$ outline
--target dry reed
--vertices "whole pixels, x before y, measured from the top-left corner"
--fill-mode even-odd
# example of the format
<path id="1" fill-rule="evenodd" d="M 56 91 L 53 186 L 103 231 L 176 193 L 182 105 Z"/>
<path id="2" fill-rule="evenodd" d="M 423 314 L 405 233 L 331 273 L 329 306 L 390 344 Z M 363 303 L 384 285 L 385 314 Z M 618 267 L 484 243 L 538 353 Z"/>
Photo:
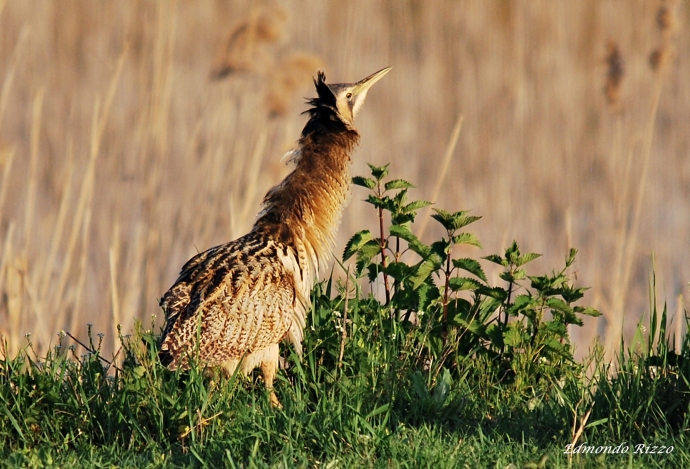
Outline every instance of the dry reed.
<path id="1" fill-rule="evenodd" d="M 621 92 L 621 87 L 625 74 L 623 58 L 618 45 L 614 42 L 610 40 L 607 44 L 606 63 L 607 61 L 607 73 L 604 91 L 608 104 L 614 106 L 618 104 Z"/>
<path id="2" fill-rule="evenodd" d="M 594 286 L 587 298 L 605 313 L 605 323 L 590 321 L 575 339 L 587 345 L 595 334 L 605 334 L 611 348 L 619 334 L 627 335 L 646 308 L 645 288 L 651 252 L 655 254 L 660 291 L 676 312 L 690 275 L 686 244 L 690 231 L 687 206 L 690 169 L 683 123 L 690 121 L 690 93 L 684 81 L 690 74 L 690 36 L 679 33 L 688 14 L 688 2 L 628 0 L 620 9 L 594 0 L 559 2 L 540 0 L 499 7 L 472 0 L 415 4 L 356 1 L 343 3 L 287 1 L 279 6 L 255 6 L 235 1 L 198 3 L 192 10 L 186 2 L 62 3 L 0 2 L 0 304 L 0 329 L 12 353 L 25 344 L 24 334 L 31 331 L 37 352 L 43 352 L 61 328 L 83 336 L 86 322 L 108 335 L 105 349 L 115 351 L 117 321 L 127 334 L 134 322 L 158 313 L 157 298 L 174 280 L 177 268 L 196 251 L 228 240 L 248 230 L 264 192 L 287 172 L 279 158 L 297 137 L 302 124 L 300 94 L 309 95 L 311 67 L 323 61 L 331 79 L 348 81 L 390 64 L 396 68 L 386 85 L 370 98 L 359 123 L 363 143 L 353 159 L 355 173 L 366 173 L 366 162 L 391 165 L 391 174 L 412 181 L 418 188 L 411 194 L 451 210 L 469 209 L 484 217 L 476 229 L 486 248 L 478 255 L 501 251 L 515 237 L 525 250 L 545 253 L 535 267 L 547 269 L 560 263 L 568 246 L 579 248 L 578 283 Z M 356 188 L 341 228 L 339 242 L 374 219 Z M 618 55 L 609 53 L 604 74 L 601 69 L 601 51 L 608 38 L 615 38 Z M 209 83 L 208 70 L 216 75 L 247 70 Z M 441 234 L 432 223 L 425 230 L 426 241 Z M 461 133 L 456 130 L 459 115 L 464 116 Z M 602 74 L 607 78 L 607 93 L 602 93 Z"/>

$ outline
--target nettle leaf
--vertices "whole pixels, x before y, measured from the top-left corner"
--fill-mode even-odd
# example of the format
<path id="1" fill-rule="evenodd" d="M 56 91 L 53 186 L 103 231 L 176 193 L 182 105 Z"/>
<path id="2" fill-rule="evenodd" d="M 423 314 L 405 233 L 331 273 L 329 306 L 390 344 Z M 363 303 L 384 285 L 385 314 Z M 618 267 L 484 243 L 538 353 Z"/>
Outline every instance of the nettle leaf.
<path id="1" fill-rule="evenodd" d="M 567 345 L 563 344 L 558 340 L 553 338 L 550 338 L 544 341 L 544 347 L 548 350 L 560 356 L 568 356 L 567 349 Z"/>
<path id="2" fill-rule="evenodd" d="M 422 208 L 429 206 L 434 204 L 432 202 L 421 200 L 417 200 L 419 201 L 414 201 L 408 204 L 403 207 L 401 207 L 401 211 L 404 213 L 412 213 L 417 211 Z"/>
<path id="3" fill-rule="evenodd" d="M 422 283 L 416 291 L 417 297 L 417 311 L 426 311 L 429 304 L 432 299 L 431 291 L 433 287 L 426 283 Z"/>
<path id="4" fill-rule="evenodd" d="M 431 253 L 431 248 L 422 243 L 410 230 L 406 225 L 394 225 L 390 227 L 389 231 L 392 236 L 398 237 L 404 240 L 408 243 L 409 248 L 422 257 L 427 258 Z"/>
<path id="5" fill-rule="evenodd" d="M 434 208 L 435 215 L 431 216 L 436 219 L 449 220 L 452 218 L 452 213 L 443 209 L 439 208 Z"/>
<path id="6" fill-rule="evenodd" d="M 512 263 L 515 263 L 520 256 L 520 251 L 516 241 L 514 240 L 511 245 L 506 249 L 505 254 L 505 259 Z"/>
<path id="7" fill-rule="evenodd" d="M 549 298 L 546 303 L 547 306 L 553 310 L 561 312 L 565 314 L 573 314 L 572 308 L 566 303 L 560 299 L 556 298 Z"/>
<path id="8" fill-rule="evenodd" d="M 442 239 L 431 244 L 430 248 L 432 252 L 439 256 L 441 259 L 445 259 L 449 251 L 451 246 L 448 240 L 442 237 Z"/>
<path id="9" fill-rule="evenodd" d="M 362 230 L 353 235 L 350 239 L 346 245 L 342 257 L 344 263 L 346 261 L 356 253 L 369 241 L 373 239 L 373 236 L 369 230 Z"/>
<path id="10" fill-rule="evenodd" d="M 390 199 L 387 197 L 378 197 L 375 195 L 371 194 L 364 200 L 368 203 L 372 204 L 374 207 L 379 208 L 385 208 L 386 204 Z"/>
<path id="11" fill-rule="evenodd" d="M 565 301 L 569 304 L 579 300 L 584 296 L 584 292 L 590 288 L 574 288 L 568 285 L 564 285 L 561 291 L 561 295 Z"/>
<path id="12" fill-rule="evenodd" d="M 581 326 L 582 322 L 576 315 L 573 309 L 572 309 L 564 303 L 557 299 L 552 298 L 547 301 L 547 305 L 551 308 L 551 311 L 554 317 L 562 316 L 563 321 L 567 324 L 575 324 Z M 567 307 L 563 307 L 564 304 Z"/>
<path id="13" fill-rule="evenodd" d="M 481 266 L 477 260 L 469 258 L 462 258 L 460 259 L 456 259 L 452 260 L 454 267 L 459 268 L 466 271 L 471 273 L 478 277 L 484 281 L 487 282 L 486 276 Z"/>
<path id="14" fill-rule="evenodd" d="M 468 301 L 462 300 L 457 303 L 466 303 L 464 304 L 460 304 L 460 308 L 455 313 L 452 317 L 452 322 L 464 328 L 468 331 L 480 336 L 485 336 L 487 331 L 487 326 L 480 321 L 475 317 L 470 316 L 465 313 L 463 318 L 462 309 L 468 309 L 465 305 Z"/>
<path id="15" fill-rule="evenodd" d="M 480 282 L 474 279 L 463 277 L 454 277 L 449 280 L 449 286 L 453 292 L 468 290 L 473 291 L 477 289 L 481 286 Z"/>
<path id="16" fill-rule="evenodd" d="M 485 256 L 481 258 L 489 261 L 495 264 L 500 265 L 504 267 L 508 267 L 509 264 L 506 259 L 505 259 L 499 255 L 494 254 L 486 256 Z"/>
<path id="17" fill-rule="evenodd" d="M 514 277 L 512 272 L 508 271 L 504 271 L 506 272 L 501 272 L 498 277 L 506 282 L 510 282 L 514 281 Z"/>
<path id="18" fill-rule="evenodd" d="M 357 264 L 358 270 L 363 271 L 366 266 L 368 275 L 368 279 L 370 283 L 375 282 L 379 274 L 383 271 L 381 264 L 377 263 L 365 263 L 361 264 L 358 260 Z M 361 270 L 359 269 L 361 265 Z"/>
<path id="19" fill-rule="evenodd" d="M 480 317 L 486 319 L 482 322 L 484 322 L 496 312 L 503 304 L 503 300 L 486 296 L 480 291 L 486 287 L 482 287 L 475 292 L 475 295 L 482 295 L 481 301 L 476 297 L 475 301 L 480 301 L 479 309 Z"/>
<path id="20" fill-rule="evenodd" d="M 440 209 L 433 208 L 436 213 L 432 215 L 432 218 L 439 222 L 446 230 L 451 231 L 452 229 L 452 215 L 450 212 Z"/>
<path id="21" fill-rule="evenodd" d="M 371 190 L 372 190 L 376 187 L 376 183 L 373 179 L 360 176 L 356 176 L 352 178 L 352 183 L 355 185 L 367 188 Z"/>
<path id="22" fill-rule="evenodd" d="M 520 322 L 514 322 L 507 325 L 507 329 L 503 335 L 503 342 L 507 345 L 513 347 L 520 347 L 523 343 L 523 333 L 519 328 Z"/>
<path id="23" fill-rule="evenodd" d="M 425 282 L 421 284 L 419 288 L 412 291 L 416 294 L 417 302 L 416 310 L 426 313 L 427 312 L 432 311 L 431 306 L 441 295 L 436 285 L 429 279 Z"/>
<path id="24" fill-rule="evenodd" d="M 572 319 L 568 320 L 568 324 L 572 324 L 581 327 L 585 324 L 584 323 L 581 319 L 576 316 L 573 316 Z"/>
<path id="25" fill-rule="evenodd" d="M 601 312 L 596 309 L 592 307 L 583 307 L 577 306 L 573 308 L 576 313 L 583 314 L 594 317 L 597 317 L 601 316 Z"/>
<path id="26" fill-rule="evenodd" d="M 471 216 L 467 216 L 468 211 L 460 211 L 453 213 L 440 209 L 434 209 L 435 213 L 432 217 L 440 223 L 449 233 L 453 233 L 459 229 L 476 221 L 482 217 Z"/>
<path id="27" fill-rule="evenodd" d="M 526 264 L 542 256 L 542 254 L 536 253 L 529 253 L 519 257 L 516 262 L 515 262 L 517 266 L 521 266 Z"/>
<path id="28" fill-rule="evenodd" d="M 518 269 L 514 271 L 509 270 L 499 273 L 499 278 L 507 282 L 515 282 L 519 280 L 522 280 L 526 278 L 526 273 L 524 269 Z"/>
<path id="29" fill-rule="evenodd" d="M 531 295 L 527 294 L 522 294 L 515 297 L 513 304 L 507 309 L 507 313 L 512 316 L 517 316 L 521 312 L 533 306 L 537 302 Z"/>
<path id="30" fill-rule="evenodd" d="M 481 219 L 481 216 L 467 216 L 464 214 L 468 212 L 457 212 L 453 217 L 452 221 L 453 223 L 453 230 L 457 230 L 477 221 L 477 220 Z"/>
<path id="31" fill-rule="evenodd" d="M 422 375 L 420 371 L 415 371 L 412 376 L 412 387 L 417 395 L 421 400 L 425 400 L 429 399 L 429 393 L 428 389 L 426 385 L 426 381 Z"/>
<path id="32" fill-rule="evenodd" d="M 507 296 L 507 291 L 500 287 L 491 287 L 482 285 L 476 290 L 481 294 L 488 297 L 498 300 L 500 303 L 506 300 Z"/>
<path id="33" fill-rule="evenodd" d="M 398 237 L 408 242 L 408 243 L 419 242 L 419 240 L 410 230 L 408 226 L 402 225 L 395 225 L 390 227 L 389 231 L 392 236 Z"/>
<path id="34" fill-rule="evenodd" d="M 522 280 L 526 278 L 527 277 L 526 272 L 524 269 L 518 269 L 514 272 L 513 277 L 513 279 L 517 281 L 518 280 Z"/>
<path id="35" fill-rule="evenodd" d="M 536 306 L 523 308 L 520 313 L 527 318 L 532 324 L 539 322 L 537 318 L 538 313 L 539 309 Z"/>
<path id="36" fill-rule="evenodd" d="M 390 163 L 380 167 L 375 166 L 369 163 L 367 163 L 371 170 L 371 173 L 377 181 L 381 181 L 383 178 L 387 176 L 389 169 L 389 167 Z"/>
<path id="37" fill-rule="evenodd" d="M 405 225 L 410 223 L 414 221 L 415 214 L 402 213 L 398 211 L 391 216 L 391 222 L 393 226 L 400 225 Z"/>
<path id="38" fill-rule="evenodd" d="M 413 289 L 418 289 L 431 275 L 437 268 L 438 264 L 428 259 L 419 263 L 415 268 L 412 274 L 409 279 L 412 283 Z"/>
<path id="39" fill-rule="evenodd" d="M 398 192 L 393 198 L 394 203 L 396 211 L 399 211 L 402 206 L 406 203 L 407 197 L 407 189 L 403 189 Z"/>
<path id="40" fill-rule="evenodd" d="M 382 207 L 386 210 L 392 213 L 395 213 L 396 209 L 396 202 L 388 196 L 384 196 L 382 199 Z"/>
<path id="41" fill-rule="evenodd" d="M 357 253 L 357 260 L 356 265 L 358 274 L 362 272 L 376 255 L 380 254 L 381 250 L 379 243 L 377 239 L 371 239 L 365 243 L 361 246 Z"/>
<path id="42" fill-rule="evenodd" d="M 567 257 L 566 258 L 566 269 L 568 268 L 574 263 L 578 250 L 574 248 L 571 248 Z"/>
<path id="43" fill-rule="evenodd" d="M 386 268 L 386 273 L 394 279 L 401 282 L 408 276 L 413 272 L 413 268 L 402 262 L 391 262 Z"/>
<path id="44" fill-rule="evenodd" d="M 385 183 L 384 188 L 385 186 L 385 190 L 389 190 L 404 189 L 412 188 L 416 187 L 407 181 L 402 179 L 395 179 L 397 180 L 392 180 Z"/>
<path id="45" fill-rule="evenodd" d="M 446 400 L 452 386 L 452 379 L 449 370 L 444 367 L 440 379 L 438 379 L 435 387 L 432 393 L 432 399 L 438 404 L 443 404 Z"/>
<path id="46" fill-rule="evenodd" d="M 531 286 L 537 290 L 545 293 L 550 295 L 555 294 L 561 293 L 560 287 L 567 282 L 567 278 L 563 275 L 558 275 L 553 277 L 545 276 L 528 276 L 531 282 Z"/>
<path id="47" fill-rule="evenodd" d="M 381 247 L 379 238 L 375 238 L 367 241 L 360 247 L 358 254 L 358 259 L 370 259 L 377 255 L 381 253 Z"/>
<path id="48" fill-rule="evenodd" d="M 492 346 L 496 348 L 502 348 L 504 344 L 503 339 L 502 328 L 497 325 L 495 321 L 486 327 L 485 334 L 491 342 Z"/>
<path id="49" fill-rule="evenodd" d="M 462 234 L 453 237 L 453 244 L 466 244 L 475 246 L 481 248 L 482 246 L 479 240 L 474 234 L 470 233 L 460 233 Z"/>
<path id="50" fill-rule="evenodd" d="M 546 331 L 553 333 L 560 337 L 565 337 L 567 334 L 567 325 L 559 321 L 550 320 L 552 321 L 546 321 L 543 325 Z"/>

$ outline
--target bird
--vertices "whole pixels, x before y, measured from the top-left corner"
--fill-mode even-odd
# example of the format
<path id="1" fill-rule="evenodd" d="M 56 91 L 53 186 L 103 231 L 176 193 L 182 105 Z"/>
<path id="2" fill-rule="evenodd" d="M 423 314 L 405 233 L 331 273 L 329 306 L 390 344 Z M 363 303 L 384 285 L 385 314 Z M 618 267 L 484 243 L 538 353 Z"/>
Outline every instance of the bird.
<path id="1" fill-rule="evenodd" d="M 330 260 L 343 211 L 349 201 L 351 156 L 361 137 L 353 124 L 371 87 L 393 68 L 387 67 L 355 83 L 327 84 L 325 71 L 318 70 L 314 81 L 317 97 L 307 100 L 309 107 L 304 113 L 308 118 L 295 148 L 284 156 L 294 167 L 284 180 L 269 190 L 264 197 L 260 211 L 250 232 L 233 241 L 211 248 L 196 255 L 184 264 L 176 281 L 162 297 L 159 303 L 166 317 L 159 343 L 159 361 L 170 370 L 189 368 L 192 359 L 206 367 L 218 366 L 229 376 L 238 370 L 246 375 L 259 366 L 272 406 L 281 407 L 273 388 L 279 360 L 279 344 L 285 340 L 292 344 L 301 360 L 306 314 L 310 306 L 310 293 L 319 273 Z"/>

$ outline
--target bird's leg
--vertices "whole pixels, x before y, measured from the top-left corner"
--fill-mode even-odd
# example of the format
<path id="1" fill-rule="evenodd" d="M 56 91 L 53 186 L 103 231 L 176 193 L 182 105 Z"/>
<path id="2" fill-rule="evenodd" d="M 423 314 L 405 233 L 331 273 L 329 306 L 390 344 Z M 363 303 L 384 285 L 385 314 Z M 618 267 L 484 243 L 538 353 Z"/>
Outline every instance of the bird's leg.
<path id="1" fill-rule="evenodd" d="M 261 363 L 262 373 L 266 388 L 270 391 L 270 399 L 271 405 L 278 408 L 282 408 L 282 406 L 273 390 L 273 383 L 278 366 L 279 348 L 278 344 L 275 344 L 268 347 L 266 355 Z"/>

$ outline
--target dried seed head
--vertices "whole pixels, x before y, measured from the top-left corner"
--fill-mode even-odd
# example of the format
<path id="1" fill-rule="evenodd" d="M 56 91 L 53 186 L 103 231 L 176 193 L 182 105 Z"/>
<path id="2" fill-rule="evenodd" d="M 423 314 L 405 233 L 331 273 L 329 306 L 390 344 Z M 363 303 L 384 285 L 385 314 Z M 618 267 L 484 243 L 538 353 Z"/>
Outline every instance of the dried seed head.
<path id="1" fill-rule="evenodd" d="M 650 67 L 656 72 L 660 71 L 666 64 L 668 62 L 669 52 L 667 48 L 663 46 L 661 46 L 650 53 L 649 60 Z"/>
<path id="2" fill-rule="evenodd" d="M 263 8 L 259 13 L 256 24 L 257 38 L 262 41 L 271 43 L 279 41 L 283 36 L 288 17 L 286 11 L 279 7 Z"/>
<path id="3" fill-rule="evenodd" d="M 614 41 L 609 40 L 606 47 L 607 51 L 606 53 L 607 73 L 604 91 L 608 103 L 613 106 L 619 102 L 621 87 L 625 73 L 624 62 L 618 45 Z"/>
<path id="4" fill-rule="evenodd" d="M 673 30 L 675 26 L 675 18 L 673 8 L 674 5 L 670 5 L 665 3 L 659 9 L 656 16 L 656 20 L 657 26 L 662 33 L 668 32 Z"/>
<path id="5" fill-rule="evenodd" d="M 661 35 L 661 44 L 655 50 L 650 53 L 649 60 L 650 67 L 657 73 L 662 71 L 670 61 L 675 52 L 674 39 L 676 27 L 675 12 L 676 0 L 665 0 L 657 11 L 656 20 L 657 27 Z"/>
<path id="6" fill-rule="evenodd" d="M 280 40 L 283 36 L 288 16 L 284 9 L 276 6 L 255 9 L 245 18 L 237 24 L 220 47 L 210 76 L 215 79 L 221 79 L 232 73 L 239 72 L 252 72 L 264 68 L 272 59 L 267 50 L 268 46 Z"/>

